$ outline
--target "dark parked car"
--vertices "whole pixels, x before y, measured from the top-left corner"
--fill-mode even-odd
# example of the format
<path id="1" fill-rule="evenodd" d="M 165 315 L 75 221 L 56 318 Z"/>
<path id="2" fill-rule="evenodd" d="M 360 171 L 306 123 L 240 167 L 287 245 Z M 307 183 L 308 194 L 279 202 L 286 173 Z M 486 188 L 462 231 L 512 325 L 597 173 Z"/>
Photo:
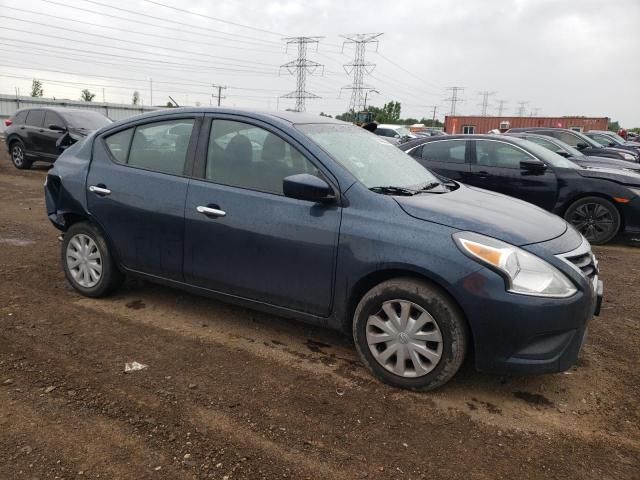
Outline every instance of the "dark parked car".
<path id="1" fill-rule="evenodd" d="M 640 175 L 629 171 L 599 168 L 585 168 L 532 142 L 507 135 L 457 135 L 448 137 L 423 139 L 409 142 L 400 147 L 428 168 L 444 176 L 464 183 L 509 195 L 532 203 L 561 216 L 571 223 L 592 243 L 601 244 L 608 242 L 622 230 L 632 233 L 640 233 Z"/>
<path id="2" fill-rule="evenodd" d="M 628 161 L 611 158 L 584 155 L 581 151 L 553 137 L 531 133 L 507 133 L 507 135 L 530 141 L 571 160 L 581 166 L 585 167 L 608 168 L 622 169 L 640 173 L 640 163 L 633 163 Z"/>
<path id="3" fill-rule="evenodd" d="M 417 137 L 444 136 L 449 135 L 441 129 L 437 128 L 426 128 L 424 129 L 419 131 L 415 131 L 414 134 Z"/>
<path id="4" fill-rule="evenodd" d="M 21 169 L 29 169 L 35 161 L 54 162 L 64 148 L 87 136 L 91 132 L 111 123 L 110 119 L 95 111 L 77 109 L 49 107 L 45 108 L 30 108 L 17 111 L 14 115 L 5 121 L 6 128 L 5 137 L 11 160 L 15 167 Z"/>
<path id="5" fill-rule="evenodd" d="M 594 156 L 612 158 L 635 162 L 639 161 L 640 156 L 634 152 L 624 149 L 609 147 L 604 147 L 595 141 L 583 134 L 569 129 L 553 128 L 544 128 L 539 127 L 535 128 L 512 128 L 506 133 L 522 133 L 526 132 L 539 134 L 556 138 L 579 150 L 584 154 L 588 156 Z"/>
<path id="6" fill-rule="evenodd" d="M 633 141 L 627 141 L 614 132 L 607 131 L 591 130 L 584 134 L 604 147 L 610 147 L 628 150 L 640 154 L 640 143 Z"/>
<path id="7" fill-rule="evenodd" d="M 477 369 L 496 372 L 539 373 L 566 370 L 576 361 L 591 316 L 599 311 L 602 289 L 596 261 L 585 238 L 560 218 L 530 204 L 495 193 L 440 179 L 405 153 L 359 127 L 323 117 L 285 112 L 262 114 L 233 110 L 197 108 L 155 112 L 108 126 L 66 150 L 48 173 L 45 190 L 48 217 L 64 234 L 61 251 L 63 269 L 71 285 L 83 295 L 99 298 L 119 286 L 125 273 L 232 302 L 351 333 L 363 361 L 377 377 L 390 384 L 411 389 L 432 389 L 449 381 L 472 351 Z"/>

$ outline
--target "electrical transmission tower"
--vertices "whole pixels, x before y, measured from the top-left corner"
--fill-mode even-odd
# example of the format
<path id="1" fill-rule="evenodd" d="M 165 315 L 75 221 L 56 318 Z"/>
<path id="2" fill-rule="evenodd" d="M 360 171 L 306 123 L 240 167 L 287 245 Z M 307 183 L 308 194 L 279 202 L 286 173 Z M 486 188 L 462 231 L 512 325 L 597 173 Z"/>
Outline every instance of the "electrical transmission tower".
<path id="1" fill-rule="evenodd" d="M 530 114 L 531 117 L 537 117 L 539 114 L 540 108 L 536 107 L 534 108 L 532 108 Z"/>
<path id="2" fill-rule="evenodd" d="M 499 101 L 498 99 L 498 116 L 501 117 L 503 113 L 504 109 L 504 106 L 507 102 L 507 100 L 500 99 Z"/>
<path id="3" fill-rule="evenodd" d="M 365 34 L 351 34 L 342 36 L 345 40 L 342 47 L 343 53 L 345 45 L 354 43 L 355 47 L 354 61 L 343 65 L 345 70 L 348 75 L 353 75 L 353 81 L 352 85 L 343 87 L 342 90 L 346 89 L 352 91 L 349 107 L 349 111 L 353 112 L 357 112 L 363 109 L 364 104 L 365 92 L 373 90 L 375 88 L 364 84 L 364 75 L 372 72 L 376 65 L 365 60 L 366 46 L 375 42 L 377 52 L 378 43 L 378 39 L 383 33 L 369 33 Z"/>
<path id="4" fill-rule="evenodd" d="M 529 102 L 521 101 L 522 102 L 518 102 L 519 107 L 517 111 L 518 116 L 522 117 L 523 116 L 524 116 L 526 104 L 527 106 Z"/>
<path id="5" fill-rule="evenodd" d="M 457 103 L 463 100 L 458 96 L 458 92 L 464 92 L 464 87 L 453 86 L 446 89 L 452 92 L 451 97 L 445 99 L 445 101 L 451 101 L 451 107 L 449 114 L 453 116 L 456 115 L 456 109 Z"/>
<path id="6" fill-rule="evenodd" d="M 296 100 L 295 111 L 304 112 L 306 99 L 316 99 L 321 97 L 306 91 L 306 79 L 308 74 L 312 75 L 320 68 L 323 72 L 324 66 L 316 62 L 307 59 L 307 49 L 309 44 L 315 44 L 317 49 L 320 37 L 290 37 L 283 40 L 287 42 L 287 51 L 289 46 L 293 44 L 297 45 L 297 59 L 280 66 L 286 69 L 291 74 L 296 76 L 296 90 L 287 94 L 282 96 L 282 98 L 292 98 Z"/>
<path id="7" fill-rule="evenodd" d="M 481 112 L 481 116 L 487 116 L 487 110 L 489 103 L 489 97 L 495 94 L 497 92 L 485 91 L 481 91 L 477 93 L 482 96 L 482 103 L 480 104 L 482 108 Z"/>

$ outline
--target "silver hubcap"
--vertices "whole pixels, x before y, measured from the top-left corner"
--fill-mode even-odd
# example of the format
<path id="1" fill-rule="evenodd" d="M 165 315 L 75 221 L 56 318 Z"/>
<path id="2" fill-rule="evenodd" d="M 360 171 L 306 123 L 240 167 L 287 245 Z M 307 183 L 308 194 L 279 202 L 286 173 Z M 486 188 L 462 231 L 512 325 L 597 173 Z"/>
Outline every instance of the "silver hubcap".
<path id="1" fill-rule="evenodd" d="M 100 252 L 94 240 L 85 234 L 77 234 L 72 237 L 68 244 L 66 251 L 66 260 L 68 269 L 76 283 L 83 287 L 88 288 L 94 287 L 100 280 L 102 272 L 102 262 Z"/>
<path id="2" fill-rule="evenodd" d="M 19 145 L 15 145 L 12 150 L 12 158 L 15 165 L 20 166 L 23 164 L 24 154 L 22 149 Z"/>
<path id="3" fill-rule="evenodd" d="M 384 302 L 380 311 L 368 318 L 366 325 L 366 335 L 369 348 L 372 354 L 379 364 L 389 371 L 399 376 L 408 378 L 424 376 L 435 368 L 441 359 L 443 346 L 442 335 L 436 321 L 428 312 L 418 305 L 409 301 L 396 299 Z"/>

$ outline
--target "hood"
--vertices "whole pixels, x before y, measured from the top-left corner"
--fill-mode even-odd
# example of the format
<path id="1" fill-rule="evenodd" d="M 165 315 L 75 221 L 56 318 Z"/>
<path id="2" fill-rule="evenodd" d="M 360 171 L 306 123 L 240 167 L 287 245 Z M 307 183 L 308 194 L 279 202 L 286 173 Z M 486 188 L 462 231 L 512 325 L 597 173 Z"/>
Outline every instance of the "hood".
<path id="1" fill-rule="evenodd" d="M 623 169 L 631 170 L 640 172 L 640 164 L 624 160 L 605 157 L 589 156 L 584 156 L 577 158 L 572 157 L 570 158 L 581 166 L 588 167 L 592 167 L 618 170 Z"/>
<path id="2" fill-rule="evenodd" d="M 580 176 L 590 178 L 597 178 L 609 180 L 625 185 L 640 186 L 640 173 L 632 171 L 603 167 L 590 167 L 582 169 L 576 171 Z M 629 162 L 625 162 L 630 164 L 632 167 L 638 165 Z"/>
<path id="3" fill-rule="evenodd" d="M 504 195 L 472 187 L 461 185 L 457 190 L 444 194 L 424 194 L 407 197 L 393 197 L 404 211 L 412 217 L 444 225 L 464 231 L 471 231 L 492 237 L 519 246 L 547 241 L 565 233 L 568 227 L 564 220 L 529 203 Z"/>

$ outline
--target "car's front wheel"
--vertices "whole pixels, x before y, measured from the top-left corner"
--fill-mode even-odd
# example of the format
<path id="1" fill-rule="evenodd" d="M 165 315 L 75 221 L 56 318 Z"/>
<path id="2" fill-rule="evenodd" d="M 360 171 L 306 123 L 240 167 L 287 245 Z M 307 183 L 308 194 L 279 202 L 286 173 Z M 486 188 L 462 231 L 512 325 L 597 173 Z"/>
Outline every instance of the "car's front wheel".
<path id="1" fill-rule="evenodd" d="M 11 155 L 11 159 L 14 166 L 19 169 L 28 169 L 32 167 L 32 162 L 26 158 L 24 146 L 21 141 L 16 140 L 11 143 L 10 151 Z"/>
<path id="2" fill-rule="evenodd" d="M 617 235 L 621 225 L 621 218 L 619 212 L 613 203 L 604 198 L 592 196 L 579 199 L 571 205 L 570 205 L 565 214 L 565 219 L 581 232 L 590 243 L 598 245 L 607 243 Z"/>
<path id="3" fill-rule="evenodd" d="M 89 297 L 99 297 L 107 295 L 120 286 L 123 280 L 123 276 L 115 263 L 104 238 L 96 227 L 86 222 L 80 222 L 71 226 L 65 235 L 61 250 L 62 261 L 65 274 L 68 280 L 74 288 L 82 294 Z"/>
<path id="4" fill-rule="evenodd" d="M 407 278 L 400 278 L 383 282 L 366 293 L 356 308 L 353 324 L 353 334 L 357 349 L 364 362 L 374 375 L 384 382 L 397 387 L 416 390 L 432 390 L 448 382 L 458 371 L 464 360 L 468 345 L 469 334 L 462 312 L 448 296 L 438 288 L 426 282 Z"/>

